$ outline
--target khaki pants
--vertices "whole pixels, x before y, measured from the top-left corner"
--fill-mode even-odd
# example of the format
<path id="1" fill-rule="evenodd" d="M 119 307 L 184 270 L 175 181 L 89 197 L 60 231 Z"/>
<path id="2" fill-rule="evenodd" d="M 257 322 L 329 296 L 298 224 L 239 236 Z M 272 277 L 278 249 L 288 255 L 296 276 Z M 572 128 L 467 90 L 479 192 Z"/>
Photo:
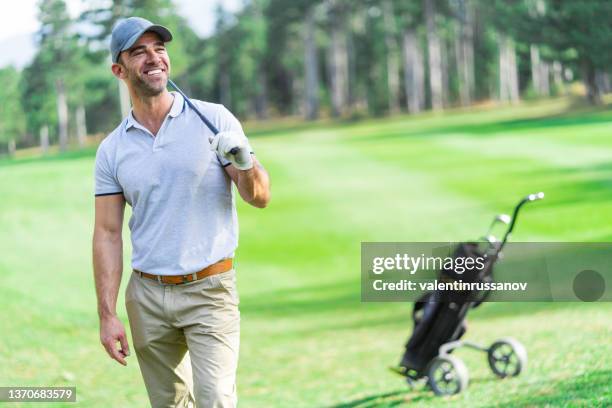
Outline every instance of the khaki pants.
<path id="1" fill-rule="evenodd" d="M 126 292 L 126 304 L 134 347 L 152 407 L 192 407 L 203 408 L 218 408 L 235 407 L 237 403 L 236 384 L 236 372 L 238 360 L 240 323 L 239 302 L 236 286 L 235 270 L 230 271 L 180 285 L 167 285 L 132 274 Z"/>

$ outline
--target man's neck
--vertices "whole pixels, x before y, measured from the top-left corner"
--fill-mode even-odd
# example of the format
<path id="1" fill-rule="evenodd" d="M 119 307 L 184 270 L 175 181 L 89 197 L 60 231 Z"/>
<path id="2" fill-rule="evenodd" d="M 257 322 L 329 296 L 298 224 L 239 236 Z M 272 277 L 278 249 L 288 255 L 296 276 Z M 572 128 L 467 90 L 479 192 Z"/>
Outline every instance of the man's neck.
<path id="1" fill-rule="evenodd" d="M 146 127 L 154 135 L 156 135 L 164 120 L 171 108 L 173 103 L 173 96 L 166 90 L 158 95 L 149 97 L 143 97 L 131 92 L 134 118 L 142 125 Z"/>

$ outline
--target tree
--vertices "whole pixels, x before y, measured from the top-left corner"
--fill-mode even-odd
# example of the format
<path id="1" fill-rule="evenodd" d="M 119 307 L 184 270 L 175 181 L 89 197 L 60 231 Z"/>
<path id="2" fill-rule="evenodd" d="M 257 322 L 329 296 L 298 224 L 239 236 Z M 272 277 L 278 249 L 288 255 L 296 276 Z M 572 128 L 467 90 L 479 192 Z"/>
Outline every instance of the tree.
<path id="1" fill-rule="evenodd" d="M 396 25 L 394 7 L 392 0 L 383 0 L 382 5 L 383 20 L 385 25 L 385 40 L 387 59 L 386 57 L 387 67 L 387 79 L 389 107 L 389 111 L 393 114 L 399 112 L 400 106 L 400 89 L 399 52 L 396 34 Z"/>
<path id="2" fill-rule="evenodd" d="M 0 141 L 7 144 L 8 148 L 9 154 L 14 154 L 16 143 L 22 137 L 25 132 L 25 115 L 22 108 L 20 98 L 19 83 L 20 73 L 14 68 L 10 66 L 0 70 L 0 81 L 3 85 L 0 89 L 0 101 L 4 101 L 0 106 Z"/>
<path id="3" fill-rule="evenodd" d="M 538 96 L 548 96 L 550 93 L 550 83 L 549 79 L 550 75 L 549 64 L 545 61 L 542 60 L 539 46 L 535 44 L 530 44 L 530 57 L 531 65 L 532 83 L 534 90 Z"/>
<path id="4" fill-rule="evenodd" d="M 232 68 L 230 72 L 235 80 L 236 85 L 232 91 L 235 95 L 234 104 L 241 112 L 253 114 L 259 119 L 267 118 L 268 104 L 266 59 L 267 51 L 267 35 L 268 23 L 263 14 L 268 0 L 250 0 L 237 16 L 235 25 L 231 29 L 231 41 L 234 45 L 231 49 Z M 239 102 L 241 106 L 236 106 Z"/>
<path id="5" fill-rule="evenodd" d="M 436 26 L 436 15 L 435 0 L 424 0 L 424 10 L 427 33 L 428 62 L 429 68 L 429 79 L 431 98 L 431 105 L 433 110 L 439 110 L 443 109 L 443 91 L 442 60 L 441 46 Z"/>
<path id="6" fill-rule="evenodd" d="M 419 31 L 422 27 L 422 2 L 415 0 L 409 1 L 401 1 L 396 4 L 400 18 L 400 25 L 402 32 L 402 53 L 403 61 L 404 83 L 407 109 L 411 113 L 417 113 L 425 109 L 425 70 L 421 37 Z"/>
<path id="7" fill-rule="evenodd" d="M 232 104 L 231 70 L 235 64 L 232 60 L 232 45 L 233 41 L 231 37 L 230 24 L 231 17 L 219 3 L 216 9 L 216 47 L 217 52 L 216 54 L 218 71 L 219 95 L 220 102 L 224 105 L 230 108 L 235 108 Z"/>
<path id="8" fill-rule="evenodd" d="M 471 105 L 474 92 L 474 55 L 473 32 L 473 11 L 471 2 L 467 0 L 455 0 L 454 4 L 456 11 L 457 22 L 455 36 L 455 51 L 459 81 L 459 93 L 461 105 L 466 106 Z"/>
<path id="9" fill-rule="evenodd" d="M 537 35 L 532 22 L 529 18 L 526 0 L 507 1 L 503 0 L 494 0 L 483 5 L 482 6 L 487 16 L 487 21 L 491 27 L 497 44 L 498 54 L 498 85 L 499 91 L 498 96 L 501 101 L 519 102 L 520 97 L 520 90 L 518 64 L 516 46 L 524 37 L 527 32 L 531 38 Z"/>
<path id="10" fill-rule="evenodd" d="M 598 70 L 607 71 L 612 64 L 612 53 L 603 51 L 608 49 L 612 35 L 612 2 L 605 0 L 592 0 L 579 2 L 558 0 L 546 0 L 545 5 L 545 12 L 538 14 L 534 20 L 542 29 L 542 42 L 548 45 L 558 52 L 565 55 L 566 59 L 573 59 L 580 68 L 583 81 L 587 90 L 587 98 L 591 104 L 602 104 L 602 90 L 600 84 L 596 79 Z"/>
<path id="11" fill-rule="evenodd" d="M 308 119 L 317 118 L 321 103 L 320 96 L 321 90 L 321 67 L 325 60 L 321 54 L 325 44 L 321 40 L 324 36 L 324 32 L 319 26 L 325 19 L 325 5 L 323 0 L 268 0 L 264 8 L 263 17 L 266 23 L 266 32 L 265 51 L 263 61 L 265 67 L 267 86 L 266 91 L 269 104 L 274 106 L 279 114 L 302 114 Z"/>
<path id="12" fill-rule="evenodd" d="M 517 64 L 517 60 L 515 48 L 515 44 L 512 38 L 502 33 L 498 33 L 499 61 L 499 84 L 500 90 L 499 97 L 501 101 L 509 101 L 513 103 L 518 102 L 520 98 L 519 91 L 519 86 Z"/>
<path id="13" fill-rule="evenodd" d="M 358 18 L 353 34 L 355 47 L 355 74 L 350 86 L 358 91 L 361 100 L 360 104 L 367 108 L 368 113 L 372 115 L 381 115 L 389 111 L 390 106 L 389 67 L 388 60 L 389 56 L 388 47 L 384 40 L 388 34 L 384 14 L 379 1 L 366 1 L 361 4 L 357 3 L 360 7 L 356 7 L 355 13 Z"/>
<path id="14" fill-rule="evenodd" d="M 39 18 L 41 26 L 37 34 L 39 49 L 32 63 L 24 71 L 23 79 L 24 89 L 22 96 L 26 111 L 33 116 L 29 122 L 33 134 L 38 133 L 38 129 L 49 124 L 56 126 L 61 150 L 66 150 L 68 142 L 68 130 L 69 94 L 75 84 L 75 78 L 74 73 L 78 72 L 78 62 L 79 51 L 75 36 L 71 33 L 72 23 L 67 12 L 66 5 L 63 0 L 42 0 L 39 4 Z M 51 100 L 55 95 L 55 103 Z"/>
<path id="15" fill-rule="evenodd" d="M 304 58 L 305 92 L 305 116 L 307 120 L 313 120 L 317 118 L 319 113 L 319 82 L 317 46 L 315 37 L 316 31 L 316 6 L 310 6 L 306 12 L 304 24 Z"/>
<path id="16" fill-rule="evenodd" d="M 601 51 L 607 48 L 612 36 L 612 2 L 605 0 L 574 1 L 556 0 L 525 0 L 515 1 L 495 0 L 487 3 L 485 7 L 489 12 L 489 17 L 497 27 L 505 27 L 505 31 L 518 41 L 535 46 L 532 56 L 530 51 L 530 58 L 534 63 L 534 79 L 544 92 L 543 75 L 548 76 L 549 64 L 556 61 L 566 67 L 574 66 L 579 71 L 586 88 L 588 100 L 595 105 L 601 103 L 601 82 L 596 80 L 597 71 L 607 71 L 612 63 L 612 54 Z M 555 82 L 559 83 L 558 67 Z M 546 67 L 542 68 L 541 63 L 546 63 Z"/>
<path id="17" fill-rule="evenodd" d="M 111 62 L 108 47 L 113 27 L 120 19 L 133 14 L 133 2 L 129 0 L 89 0 L 86 8 L 78 18 L 78 22 L 89 26 L 93 29 L 85 33 L 80 33 L 80 37 L 85 40 L 87 47 L 87 57 L 91 64 L 90 70 L 85 72 L 96 72 L 83 80 L 88 92 L 87 105 L 91 107 L 93 114 L 88 116 L 87 120 L 91 122 L 93 129 L 107 133 L 112 127 L 108 124 L 113 124 L 128 114 L 130 107 L 129 93 L 126 86 L 121 81 L 117 81 L 110 73 L 110 66 Z"/>
<path id="18" fill-rule="evenodd" d="M 349 100 L 349 61 L 347 47 L 347 20 L 348 4 L 343 0 L 327 0 L 328 14 L 328 23 L 330 39 L 330 45 L 328 51 L 328 66 L 330 81 L 332 109 L 332 115 L 337 117 L 346 114 Z"/>

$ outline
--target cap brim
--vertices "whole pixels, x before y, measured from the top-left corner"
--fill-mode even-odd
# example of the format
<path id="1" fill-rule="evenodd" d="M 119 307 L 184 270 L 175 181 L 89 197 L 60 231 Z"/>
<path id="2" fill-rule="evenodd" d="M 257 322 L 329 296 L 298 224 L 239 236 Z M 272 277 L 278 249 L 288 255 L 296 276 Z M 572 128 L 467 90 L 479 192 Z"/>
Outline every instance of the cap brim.
<path id="1" fill-rule="evenodd" d="M 115 62 L 117 62 L 119 57 L 120 52 L 125 51 L 132 47 L 137 40 L 146 32 L 153 32 L 159 35 L 163 42 L 170 42 L 173 38 L 171 33 L 166 27 L 159 25 L 151 25 L 145 29 L 133 35 L 123 46 L 115 58 Z"/>
<path id="2" fill-rule="evenodd" d="M 170 42 L 173 38 L 171 33 L 166 27 L 159 25 L 153 25 L 142 32 L 154 32 L 158 34 L 162 39 L 162 41 L 166 42 Z"/>

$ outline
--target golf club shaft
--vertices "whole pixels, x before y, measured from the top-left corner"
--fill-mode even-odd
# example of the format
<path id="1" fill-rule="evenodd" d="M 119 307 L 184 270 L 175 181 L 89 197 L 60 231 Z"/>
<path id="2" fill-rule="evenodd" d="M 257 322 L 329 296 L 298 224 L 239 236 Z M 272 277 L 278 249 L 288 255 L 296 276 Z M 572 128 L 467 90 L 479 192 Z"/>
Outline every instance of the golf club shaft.
<path id="1" fill-rule="evenodd" d="M 220 132 L 200 111 L 191 101 L 185 94 L 172 80 L 168 79 L 168 83 L 183 97 L 186 102 L 196 113 L 204 123 L 211 131 L 215 136 Z M 238 153 L 238 149 L 239 148 L 235 147 L 230 150 L 230 154 L 234 155 Z"/>
<path id="2" fill-rule="evenodd" d="M 522 206 L 530 202 L 542 199 L 544 198 L 544 193 L 541 192 L 536 194 L 531 194 L 520 201 L 515 208 L 511 219 L 511 223 L 507 231 L 504 236 L 501 244 L 499 248 L 499 252 L 501 252 L 514 228 L 519 212 Z"/>

